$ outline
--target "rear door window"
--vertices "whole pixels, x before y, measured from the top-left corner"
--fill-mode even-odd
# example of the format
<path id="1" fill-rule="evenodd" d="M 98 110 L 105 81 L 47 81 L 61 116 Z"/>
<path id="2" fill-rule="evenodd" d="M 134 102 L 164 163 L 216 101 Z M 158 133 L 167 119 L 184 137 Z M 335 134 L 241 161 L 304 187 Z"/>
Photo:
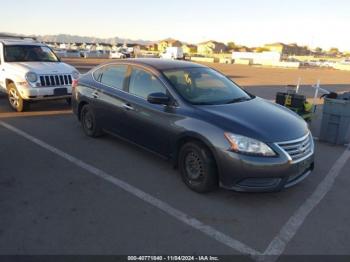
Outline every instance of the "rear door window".
<path id="1" fill-rule="evenodd" d="M 107 86 L 119 89 L 123 89 L 124 82 L 126 75 L 127 70 L 127 66 L 125 65 L 111 65 L 103 67 L 97 70 L 93 73 L 95 80 Z"/>

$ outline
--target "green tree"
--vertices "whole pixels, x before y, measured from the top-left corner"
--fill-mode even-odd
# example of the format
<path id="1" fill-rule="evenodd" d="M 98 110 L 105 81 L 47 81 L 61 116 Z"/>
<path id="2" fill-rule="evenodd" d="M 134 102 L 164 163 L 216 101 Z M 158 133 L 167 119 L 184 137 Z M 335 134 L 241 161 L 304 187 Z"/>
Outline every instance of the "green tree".
<path id="1" fill-rule="evenodd" d="M 336 55 L 340 53 L 338 48 L 333 47 L 329 49 L 328 53 Z"/>
<path id="2" fill-rule="evenodd" d="M 237 47 L 235 43 L 233 42 L 228 42 L 227 44 L 228 50 L 233 50 Z"/>
<path id="3" fill-rule="evenodd" d="M 318 47 L 316 47 L 315 50 L 315 52 L 320 53 L 324 52 L 323 51 L 322 48 Z"/>
<path id="4" fill-rule="evenodd" d="M 260 53 L 267 51 L 269 51 L 269 49 L 264 47 L 259 47 L 255 49 L 255 52 Z"/>

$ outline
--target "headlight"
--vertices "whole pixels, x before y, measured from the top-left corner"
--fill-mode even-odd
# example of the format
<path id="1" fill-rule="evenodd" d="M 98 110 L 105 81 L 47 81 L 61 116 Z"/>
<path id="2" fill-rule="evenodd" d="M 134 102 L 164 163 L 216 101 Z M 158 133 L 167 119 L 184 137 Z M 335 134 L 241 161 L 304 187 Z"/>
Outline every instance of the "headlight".
<path id="1" fill-rule="evenodd" d="M 80 75 L 79 72 L 75 71 L 73 71 L 72 74 L 72 78 L 74 79 L 78 79 Z"/>
<path id="2" fill-rule="evenodd" d="M 254 139 L 243 136 L 230 133 L 225 133 L 225 137 L 229 142 L 233 151 L 248 154 L 262 156 L 275 156 L 276 154 L 269 146 L 264 143 Z"/>
<path id="3" fill-rule="evenodd" d="M 25 77 L 26 77 L 26 80 L 31 83 L 37 82 L 38 78 L 36 73 L 30 72 L 28 72 Z"/>

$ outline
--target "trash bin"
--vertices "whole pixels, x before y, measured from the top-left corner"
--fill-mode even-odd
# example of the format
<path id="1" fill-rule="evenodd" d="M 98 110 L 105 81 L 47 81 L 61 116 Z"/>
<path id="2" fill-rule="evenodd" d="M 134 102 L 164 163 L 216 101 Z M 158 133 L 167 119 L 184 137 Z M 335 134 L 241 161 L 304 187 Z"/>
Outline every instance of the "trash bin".
<path id="1" fill-rule="evenodd" d="M 338 97 L 335 99 L 325 97 L 324 101 L 323 114 L 321 126 L 320 140 L 323 141 L 329 142 L 336 145 L 350 143 L 350 92 L 336 96 Z"/>

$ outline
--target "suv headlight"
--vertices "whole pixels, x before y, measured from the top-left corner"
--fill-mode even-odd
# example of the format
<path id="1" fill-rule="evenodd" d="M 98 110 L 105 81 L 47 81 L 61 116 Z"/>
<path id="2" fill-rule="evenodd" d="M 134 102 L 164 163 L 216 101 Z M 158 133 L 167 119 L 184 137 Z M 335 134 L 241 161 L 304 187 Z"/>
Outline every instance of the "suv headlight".
<path id="1" fill-rule="evenodd" d="M 31 83 L 33 83 L 37 82 L 38 78 L 36 73 L 32 72 L 28 72 L 25 76 L 26 80 Z"/>
<path id="2" fill-rule="evenodd" d="M 72 78 L 76 80 L 77 79 L 79 78 L 80 74 L 78 71 L 73 71 L 72 74 Z"/>
<path id="3" fill-rule="evenodd" d="M 233 151 L 245 154 L 247 154 L 259 156 L 276 156 L 276 154 L 269 146 L 262 142 L 254 139 L 243 136 L 230 133 L 225 133 L 224 135 L 229 142 Z"/>

